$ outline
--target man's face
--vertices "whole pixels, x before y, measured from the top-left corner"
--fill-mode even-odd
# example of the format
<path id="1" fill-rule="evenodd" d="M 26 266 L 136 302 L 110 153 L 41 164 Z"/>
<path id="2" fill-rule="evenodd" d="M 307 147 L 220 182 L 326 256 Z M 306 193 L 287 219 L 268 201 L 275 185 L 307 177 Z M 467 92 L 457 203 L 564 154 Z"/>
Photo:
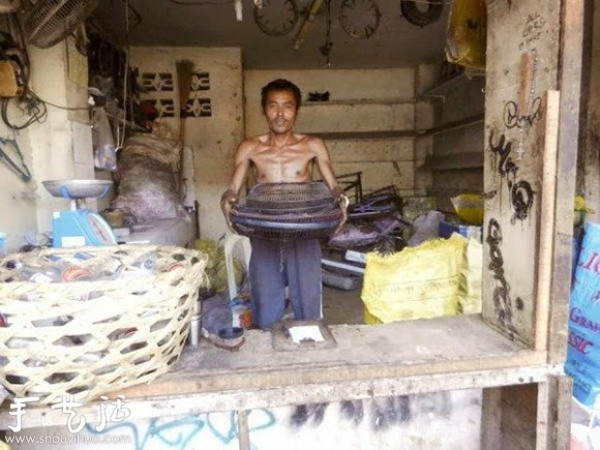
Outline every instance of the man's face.
<path id="1" fill-rule="evenodd" d="M 293 93 L 288 91 L 273 91 L 268 93 L 264 109 L 264 113 L 271 131 L 277 134 L 282 134 L 292 130 L 297 116 L 297 106 Z"/>

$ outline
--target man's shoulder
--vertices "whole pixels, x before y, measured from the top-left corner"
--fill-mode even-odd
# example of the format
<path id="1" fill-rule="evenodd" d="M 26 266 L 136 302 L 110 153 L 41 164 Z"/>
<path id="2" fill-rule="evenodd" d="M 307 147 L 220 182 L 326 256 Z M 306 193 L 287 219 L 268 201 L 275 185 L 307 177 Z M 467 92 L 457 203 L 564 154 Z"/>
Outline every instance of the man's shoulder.
<path id="1" fill-rule="evenodd" d="M 266 141 L 266 135 L 257 135 L 259 136 L 255 136 L 249 137 L 241 141 L 239 145 L 239 149 L 242 150 L 251 150 L 257 147 L 258 146 L 263 145 Z"/>
<path id="2" fill-rule="evenodd" d="M 301 142 L 305 144 L 310 146 L 319 145 L 323 145 L 323 141 L 320 137 L 313 135 L 307 134 L 295 133 L 295 139 L 297 142 Z"/>

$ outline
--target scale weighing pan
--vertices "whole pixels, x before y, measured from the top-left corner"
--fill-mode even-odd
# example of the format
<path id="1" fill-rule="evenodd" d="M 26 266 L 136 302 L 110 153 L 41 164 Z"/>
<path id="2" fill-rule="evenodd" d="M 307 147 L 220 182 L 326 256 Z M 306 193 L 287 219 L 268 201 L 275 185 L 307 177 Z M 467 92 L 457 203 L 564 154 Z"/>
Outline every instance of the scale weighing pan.
<path id="1" fill-rule="evenodd" d="M 114 233 L 111 227 L 100 215 L 82 207 L 81 201 L 86 198 L 101 198 L 108 193 L 113 183 L 109 180 L 77 179 L 68 179 L 64 180 L 50 180 L 41 182 L 52 196 L 68 199 L 72 201 L 70 210 L 57 211 L 53 213 L 53 247 L 71 247 L 93 245 L 113 245 L 117 243 Z"/>
<path id="2" fill-rule="evenodd" d="M 42 181 L 42 183 L 48 191 L 51 194 L 56 197 L 61 197 L 69 199 L 96 198 L 102 198 L 108 193 L 113 183 L 112 181 L 106 180 L 74 179 L 69 179 L 65 180 L 52 180 Z"/>

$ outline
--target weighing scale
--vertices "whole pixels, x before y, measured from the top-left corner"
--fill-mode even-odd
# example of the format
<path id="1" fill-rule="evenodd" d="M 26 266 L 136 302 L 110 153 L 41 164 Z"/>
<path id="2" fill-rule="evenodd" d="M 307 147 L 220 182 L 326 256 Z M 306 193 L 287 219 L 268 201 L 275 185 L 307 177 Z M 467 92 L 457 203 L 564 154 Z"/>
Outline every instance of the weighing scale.
<path id="1" fill-rule="evenodd" d="M 41 182 L 52 196 L 65 198 L 71 200 L 71 206 L 69 210 L 58 211 L 53 213 L 53 247 L 65 247 L 111 245 L 117 244 L 116 238 L 110 226 L 100 215 L 89 210 L 85 206 L 85 198 L 101 198 L 106 195 L 112 185 L 112 181 L 104 180 L 50 180 Z"/>

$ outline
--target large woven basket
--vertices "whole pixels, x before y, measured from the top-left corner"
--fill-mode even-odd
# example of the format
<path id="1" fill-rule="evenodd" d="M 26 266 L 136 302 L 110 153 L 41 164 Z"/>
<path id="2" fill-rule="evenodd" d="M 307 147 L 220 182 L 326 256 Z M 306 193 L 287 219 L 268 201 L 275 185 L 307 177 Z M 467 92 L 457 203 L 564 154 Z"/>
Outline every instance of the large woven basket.
<path id="1" fill-rule="evenodd" d="M 205 272 L 206 255 L 197 251 L 168 246 L 123 245 L 117 246 L 49 249 L 38 252 L 9 255 L 0 262 L 0 383 L 16 397 L 38 397 L 37 404 L 45 405 L 61 401 L 70 394 L 76 401 L 83 402 L 132 385 L 149 382 L 167 371 L 178 360 L 187 337 L 191 317 L 196 307 L 199 288 L 208 282 Z M 96 272 L 96 281 L 49 282 L 17 281 L 18 271 L 14 270 L 15 261 L 35 266 L 57 260 Z M 135 266 L 145 260 L 144 266 L 136 273 Z M 120 268 L 116 278 L 110 271 L 116 267 Z"/>

